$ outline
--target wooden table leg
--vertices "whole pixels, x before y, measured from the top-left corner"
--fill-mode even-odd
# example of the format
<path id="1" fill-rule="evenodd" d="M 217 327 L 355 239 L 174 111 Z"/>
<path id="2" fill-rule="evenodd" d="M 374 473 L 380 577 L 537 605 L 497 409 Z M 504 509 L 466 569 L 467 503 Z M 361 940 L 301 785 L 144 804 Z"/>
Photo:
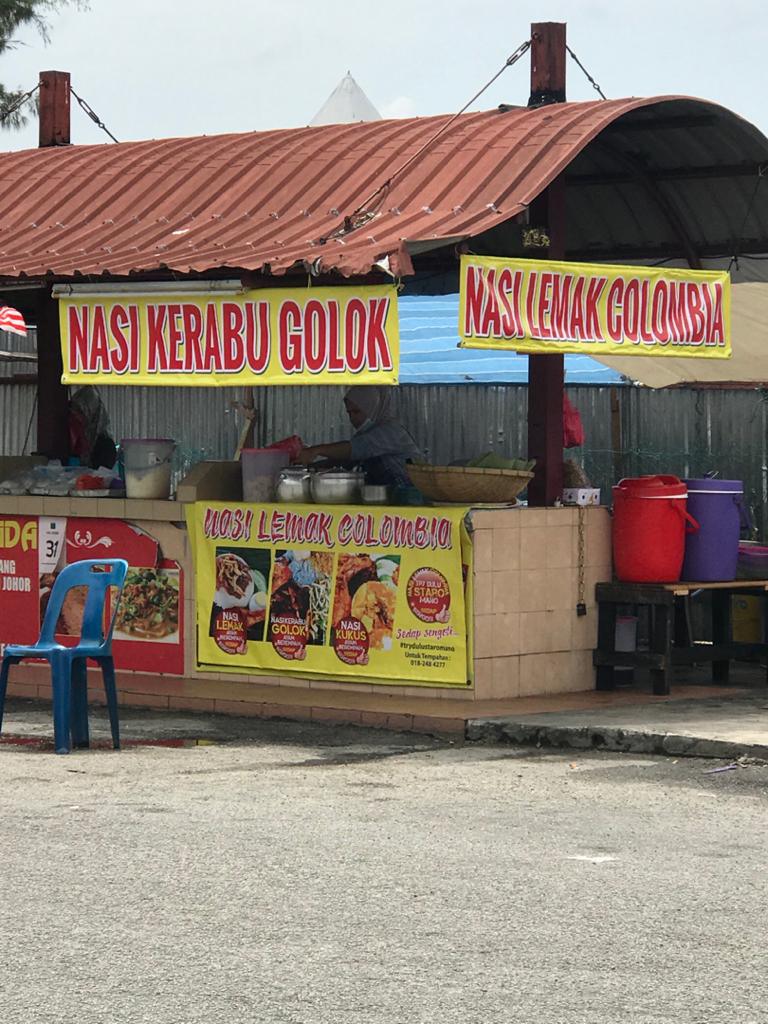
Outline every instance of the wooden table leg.
<path id="1" fill-rule="evenodd" d="M 667 695 L 671 692 L 672 658 L 671 654 L 674 629 L 674 604 L 666 605 L 652 605 L 651 610 L 651 628 L 650 645 L 653 652 L 663 656 L 663 668 L 651 670 L 652 686 L 654 695 Z"/>
<path id="2" fill-rule="evenodd" d="M 731 592 L 727 589 L 712 591 L 712 641 L 715 646 L 729 644 L 731 640 Z M 712 661 L 712 682 L 725 683 L 729 682 L 729 671 L 730 663 L 728 659 L 720 661 Z"/>
<path id="3" fill-rule="evenodd" d="M 597 648 L 600 653 L 615 653 L 615 638 L 617 611 L 617 605 L 611 601 L 599 601 L 598 606 L 598 631 Z M 615 671 L 613 666 L 598 665 L 596 669 L 596 690 L 601 691 L 615 690 Z"/>
<path id="4" fill-rule="evenodd" d="M 675 604 L 674 625 L 674 645 L 681 648 L 691 646 L 693 641 L 689 625 L 689 612 L 688 605 L 689 599 L 687 595 L 676 598 Z"/>

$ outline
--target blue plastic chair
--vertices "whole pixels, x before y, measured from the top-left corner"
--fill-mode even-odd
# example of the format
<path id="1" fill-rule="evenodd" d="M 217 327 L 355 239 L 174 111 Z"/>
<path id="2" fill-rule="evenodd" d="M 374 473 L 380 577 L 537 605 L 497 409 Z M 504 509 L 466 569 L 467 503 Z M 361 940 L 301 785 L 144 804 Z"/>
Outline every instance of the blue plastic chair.
<path id="1" fill-rule="evenodd" d="M 114 664 L 111 651 L 112 635 L 117 610 L 128 568 L 127 561 L 120 559 L 81 560 L 66 566 L 56 578 L 47 606 L 39 640 L 32 646 L 8 645 L 5 649 L 0 670 L 0 728 L 1 732 L 9 668 L 25 659 L 46 659 L 51 665 L 55 749 L 57 754 L 68 754 L 72 746 L 86 749 L 89 745 L 87 698 L 87 658 L 96 661 L 102 669 L 114 749 L 120 748 L 118 711 Z M 80 586 L 87 587 L 80 640 L 76 646 L 67 647 L 55 642 L 54 635 L 65 597 L 71 589 Z M 117 588 L 108 629 L 104 629 L 104 611 L 109 588 Z"/>

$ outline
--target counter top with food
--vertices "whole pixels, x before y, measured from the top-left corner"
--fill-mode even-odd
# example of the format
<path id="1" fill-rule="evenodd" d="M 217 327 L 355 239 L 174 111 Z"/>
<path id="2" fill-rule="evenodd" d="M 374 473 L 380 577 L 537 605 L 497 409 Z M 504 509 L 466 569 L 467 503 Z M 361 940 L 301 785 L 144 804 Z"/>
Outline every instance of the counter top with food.
<path id="1" fill-rule="evenodd" d="M 114 469 L 103 468 L 95 470 L 78 465 L 62 465 L 60 461 L 20 460 L 0 459 L 0 495 L 63 497 L 71 496 L 82 497 L 125 497 L 125 483 Z"/>
<path id="2" fill-rule="evenodd" d="M 178 486 L 177 500 L 189 503 L 200 501 L 233 501 L 259 505 L 275 502 L 287 504 L 425 506 L 440 504 L 514 504 L 532 477 L 533 461 L 505 458 L 494 453 L 487 453 L 475 459 L 444 466 L 415 463 L 407 465 L 411 485 L 390 486 L 372 483 L 361 470 L 326 465 L 322 467 L 290 465 L 289 455 L 283 452 L 282 461 L 273 449 L 255 449 L 245 453 L 243 461 L 199 462 Z"/>

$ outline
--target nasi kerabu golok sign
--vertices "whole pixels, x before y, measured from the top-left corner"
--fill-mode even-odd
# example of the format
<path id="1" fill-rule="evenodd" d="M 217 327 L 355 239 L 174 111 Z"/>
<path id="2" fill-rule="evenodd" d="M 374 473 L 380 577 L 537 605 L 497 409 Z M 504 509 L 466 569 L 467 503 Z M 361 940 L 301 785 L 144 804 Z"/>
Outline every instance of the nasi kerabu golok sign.
<path id="1" fill-rule="evenodd" d="M 730 322 L 730 278 L 726 271 L 701 271 L 475 257 L 464 256 L 461 261 L 459 346 L 467 348 L 498 349 L 534 353 L 570 352 L 621 355 L 727 358 L 731 355 Z"/>
<path id="2" fill-rule="evenodd" d="M 167 294 L 58 294 L 63 365 L 62 383 L 215 386 L 256 383 L 274 385 L 341 384 L 397 384 L 399 361 L 397 290 L 390 286 L 258 290 L 211 294 L 173 293 L 171 285 Z"/>

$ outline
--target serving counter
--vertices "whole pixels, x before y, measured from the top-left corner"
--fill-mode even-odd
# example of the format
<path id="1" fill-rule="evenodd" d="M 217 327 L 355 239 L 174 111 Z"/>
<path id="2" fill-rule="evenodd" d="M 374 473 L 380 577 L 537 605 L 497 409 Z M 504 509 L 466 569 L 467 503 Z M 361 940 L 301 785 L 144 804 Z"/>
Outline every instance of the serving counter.
<path id="1" fill-rule="evenodd" d="M 377 533 L 377 558 L 349 568 L 363 569 L 367 599 L 341 594 L 332 563 L 326 559 L 328 604 L 347 599 L 345 628 L 365 623 L 368 640 L 353 628 L 343 635 L 340 620 L 327 619 L 313 651 L 307 637 L 290 638 L 290 622 L 301 610 L 282 608 L 287 639 L 276 644 L 272 632 L 249 634 L 267 597 L 249 593 L 243 615 L 225 616 L 216 598 L 221 580 L 214 566 L 224 547 L 242 559 L 244 544 L 210 536 L 212 558 L 204 568 L 198 549 L 196 569 L 188 523 L 205 523 L 205 510 L 222 506 L 197 492 L 195 502 L 0 496 L 0 642 L 31 642 L 38 634 L 41 607 L 53 573 L 66 561 L 103 554 L 128 558 L 137 590 L 147 581 L 165 591 L 165 620 L 143 617 L 140 601 L 132 620 L 121 614 L 114 637 L 120 701 L 128 705 L 290 717 L 294 699 L 306 707 L 308 698 L 298 690 L 316 692 L 318 706 L 329 691 L 372 694 L 366 706 L 385 709 L 394 695 L 479 701 L 594 689 L 593 650 L 596 645 L 595 583 L 611 579 L 610 526 L 606 508 L 499 509 L 451 510 L 454 528 L 449 544 L 436 521 L 439 509 L 377 509 L 377 516 L 422 516 L 434 532 L 421 545 L 419 558 L 410 561 L 403 551 L 387 557 Z M 46 666 L 24 665 L 14 669 L 9 693 L 30 697 L 49 697 L 50 687 Z M 289 565 L 296 543 L 262 536 L 273 555 L 262 568 L 271 570 L 274 593 L 276 567 L 298 580 L 300 567 Z M 347 552 L 366 558 L 364 525 L 348 537 Z M 344 511 L 376 531 L 382 524 L 367 506 Z M 374 598 L 388 604 L 387 587 L 397 592 L 397 599 L 378 618 Z M 255 636 L 250 652 L 269 649 L 269 658 L 249 657 L 242 644 Z M 227 502 L 232 511 L 263 512 L 266 507 Z M 444 580 L 451 581 L 449 604 L 439 595 Z M 98 681 L 94 678 L 93 700 L 102 699 Z M 284 654 L 305 647 L 304 653 L 287 659 Z M 229 632 L 226 625 L 239 618 L 242 624 Z M 322 549 L 310 545 L 304 556 Z"/>

